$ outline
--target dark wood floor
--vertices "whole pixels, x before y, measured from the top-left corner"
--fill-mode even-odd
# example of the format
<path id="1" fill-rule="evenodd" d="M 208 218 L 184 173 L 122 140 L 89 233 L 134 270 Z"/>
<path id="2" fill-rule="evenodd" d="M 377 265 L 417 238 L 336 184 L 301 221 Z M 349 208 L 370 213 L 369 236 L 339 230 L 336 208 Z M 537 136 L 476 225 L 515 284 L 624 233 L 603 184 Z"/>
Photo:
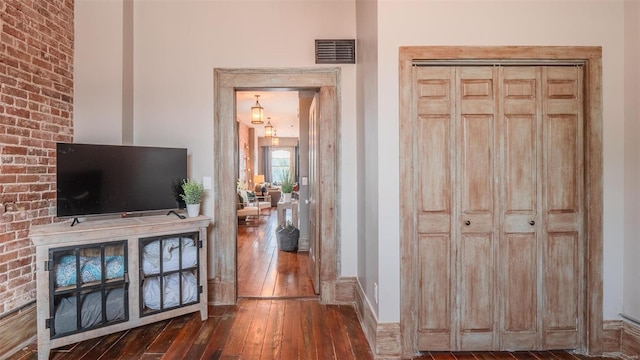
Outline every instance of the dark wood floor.
<path id="1" fill-rule="evenodd" d="M 275 210 L 268 216 L 262 216 L 259 227 L 240 227 L 238 233 L 238 278 L 240 299 L 236 305 L 209 307 L 209 318 L 201 322 L 199 312 L 51 350 L 50 358 L 55 360 L 134 359 L 152 360 L 163 359 L 199 359 L 206 360 L 259 359 L 368 360 L 374 358 L 364 335 L 353 307 L 342 305 L 321 305 L 314 294 L 306 271 L 307 255 L 278 251 L 275 238 Z M 483 359 L 562 360 L 587 359 L 567 352 L 478 352 L 474 353 L 422 353 L 412 359 L 455 360 Z M 8 359 L 37 359 L 37 346 L 34 342 Z"/>
<path id="2" fill-rule="evenodd" d="M 237 254 L 238 278 L 238 297 L 267 298 L 316 297 L 308 272 L 308 252 L 292 253 L 278 250 L 275 232 L 277 225 L 277 213 L 275 209 L 269 210 L 262 210 L 258 226 L 238 226 Z"/>

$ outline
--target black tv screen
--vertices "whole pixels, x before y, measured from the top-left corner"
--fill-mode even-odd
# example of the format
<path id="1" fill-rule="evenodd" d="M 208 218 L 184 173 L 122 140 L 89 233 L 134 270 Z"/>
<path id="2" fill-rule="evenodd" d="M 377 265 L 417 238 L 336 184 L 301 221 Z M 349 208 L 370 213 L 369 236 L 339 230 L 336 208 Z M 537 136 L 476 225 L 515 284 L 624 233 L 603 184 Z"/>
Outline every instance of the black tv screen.
<path id="1" fill-rule="evenodd" d="M 139 212 L 163 210 L 174 210 L 184 206 L 176 192 L 183 180 L 187 178 L 187 148 L 172 148 L 66 143 L 57 143 L 57 217 L 74 217 L 107 214 L 125 214 Z"/>

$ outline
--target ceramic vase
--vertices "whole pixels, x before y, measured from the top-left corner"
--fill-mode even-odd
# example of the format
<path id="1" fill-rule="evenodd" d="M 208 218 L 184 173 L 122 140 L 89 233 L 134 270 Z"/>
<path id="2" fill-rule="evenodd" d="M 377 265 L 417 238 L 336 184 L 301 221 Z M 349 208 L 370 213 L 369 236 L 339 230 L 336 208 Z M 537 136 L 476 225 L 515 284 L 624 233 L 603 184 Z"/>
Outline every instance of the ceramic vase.
<path id="1" fill-rule="evenodd" d="M 195 217 L 199 216 L 200 210 L 200 205 L 199 203 L 197 204 L 187 204 L 187 213 L 189 217 Z"/>

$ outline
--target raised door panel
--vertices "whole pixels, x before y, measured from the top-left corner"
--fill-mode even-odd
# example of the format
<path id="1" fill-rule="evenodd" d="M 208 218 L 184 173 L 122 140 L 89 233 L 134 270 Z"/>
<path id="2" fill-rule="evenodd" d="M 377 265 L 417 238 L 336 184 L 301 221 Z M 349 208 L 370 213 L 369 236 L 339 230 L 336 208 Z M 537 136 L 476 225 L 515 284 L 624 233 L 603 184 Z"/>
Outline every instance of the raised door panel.
<path id="1" fill-rule="evenodd" d="M 422 260 L 419 265 L 420 283 L 418 318 L 418 331 L 419 347 L 423 349 L 438 350 L 451 350 L 451 302 L 450 293 L 451 283 L 450 248 L 450 238 L 447 233 L 440 235 L 424 235 L 419 237 L 418 255 Z"/>
<path id="2" fill-rule="evenodd" d="M 493 251 L 493 238 L 491 234 L 464 234 L 461 239 L 459 248 L 460 274 L 460 284 L 457 289 L 460 303 L 460 323 L 459 328 L 460 350 L 494 350 L 495 334 L 495 316 L 495 271 Z"/>
<path id="3" fill-rule="evenodd" d="M 539 334 L 538 317 L 538 273 L 537 269 L 538 255 L 536 237 L 534 233 L 509 233 L 502 236 L 500 252 L 502 259 L 500 266 L 501 270 L 500 292 L 502 297 L 501 302 L 501 307 L 500 350 L 525 350 L 537 348 Z"/>
<path id="4" fill-rule="evenodd" d="M 435 115 L 437 116 L 420 116 L 419 121 L 419 128 L 418 133 L 420 139 L 418 165 L 420 170 L 418 177 L 419 186 L 418 201 L 419 233 L 450 233 L 451 203 L 451 181 L 450 158 L 451 154 L 450 147 L 450 132 L 451 122 L 448 116 Z"/>
<path id="5" fill-rule="evenodd" d="M 543 349 L 575 348 L 582 348 L 584 321 L 584 296 L 582 291 L 584 274 L 584 255 L 583 206 L 583 154 L 582 71 L 582 67 L 544 67 L 543 72 L 543 85 L 544 165 L 543 195 L 546 218 L 545 223 L 543 259 L 544 288 Z"/>
<path id="6" fill-rule="evenodd" d="M 579 290 L 579 285 L 575 277 L 579 273 L 578 240 L 577 233 L 555 233 L 548 236 L 544 262 L 545 310 L 544 314 L 545 330 L 545 349 L 558 349 L 575 348 L 579 339 L 580 318 L 579 313 L 581 296 Z"/>

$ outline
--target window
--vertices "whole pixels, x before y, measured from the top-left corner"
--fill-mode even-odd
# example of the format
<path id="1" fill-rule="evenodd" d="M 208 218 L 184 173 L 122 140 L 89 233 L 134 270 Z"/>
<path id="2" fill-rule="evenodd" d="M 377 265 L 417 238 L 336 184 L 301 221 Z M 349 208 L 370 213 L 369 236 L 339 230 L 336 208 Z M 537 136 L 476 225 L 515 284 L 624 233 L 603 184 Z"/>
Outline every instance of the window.
<path id="1" fill-rule="evenodd" d="M 293 172 L 291 166 L 291 150 L 279 150 L 281 149 L 272 151 L 271 156 L 271 178 L 273 182 L 277 182 L 279 183 L 282 179 L 282 175 L 284 171 L 288 171 L 291 175 Z"/>

